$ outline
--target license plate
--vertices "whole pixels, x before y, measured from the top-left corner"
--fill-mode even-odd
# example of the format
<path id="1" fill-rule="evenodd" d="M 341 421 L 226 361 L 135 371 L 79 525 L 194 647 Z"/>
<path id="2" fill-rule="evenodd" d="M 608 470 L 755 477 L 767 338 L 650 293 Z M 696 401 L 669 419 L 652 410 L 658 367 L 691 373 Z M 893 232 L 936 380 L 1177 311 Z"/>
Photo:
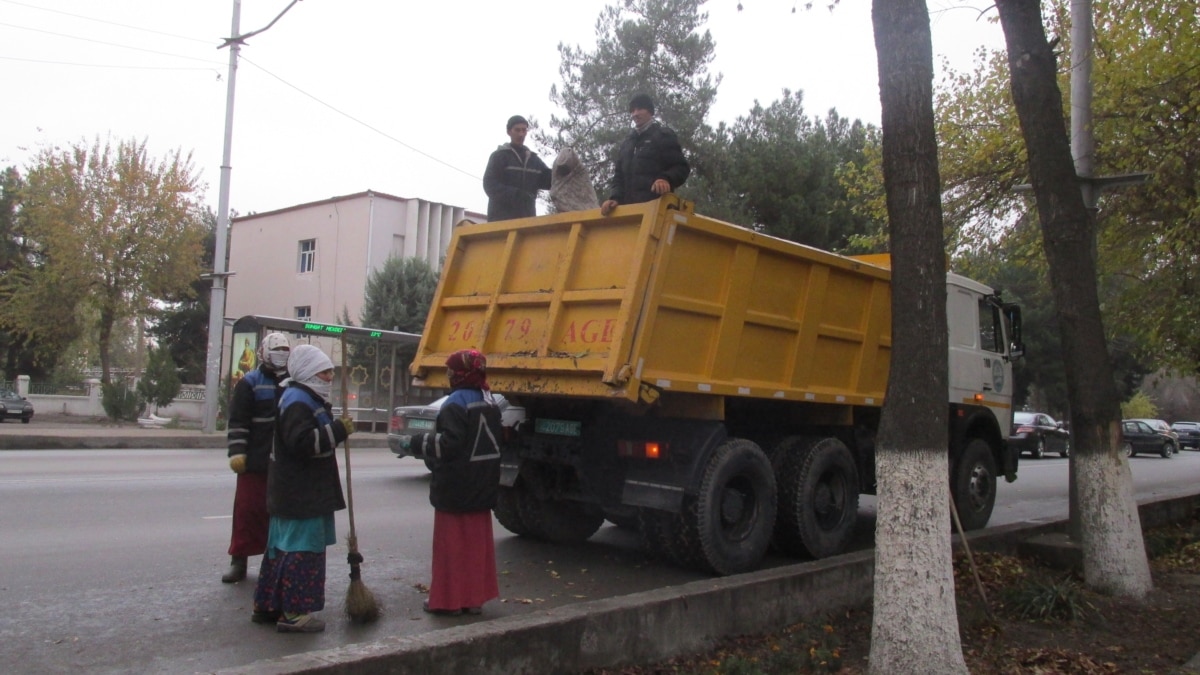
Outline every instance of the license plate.
<path id="1" fill-rule="evenodd" d="M 435 420 L 419 419 L 409 419 L 407 422 L 407 428 L 410 429 L 429 430 L 435 428 Z"/>
<path id="2" fill-rule="evenodd" d="M 575 437 L 581 436 L 581 422 L 577 421 L 569 421 L 540 418 L 535 422 L 535 433 Z"/>

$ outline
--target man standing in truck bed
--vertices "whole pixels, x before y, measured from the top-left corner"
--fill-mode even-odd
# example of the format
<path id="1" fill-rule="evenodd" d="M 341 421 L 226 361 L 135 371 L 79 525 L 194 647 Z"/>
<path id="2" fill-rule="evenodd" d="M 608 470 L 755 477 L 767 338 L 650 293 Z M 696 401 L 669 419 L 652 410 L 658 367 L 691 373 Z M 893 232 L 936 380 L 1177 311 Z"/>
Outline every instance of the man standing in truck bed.
<path id="1" fill-rule="evenodd" d="M 511 141 L 502 145 L 491 154 L 483 179 L 484 189 L 489 198 L 487 216 L 488 222 L 536 216 L 536 198 L 538 191 L 551 188 L 551 171 L 540 158 L 524 145 L 529 126 L 526 118 L 515 114 L 507 120 L 506 129 Z"/>
<path id="2" fill-rule="evenodd" d="M 635 128 L 621 145 L 616 159 L 611 196 L 601 206 L 601 215 L 608 215 L 618 205 L 651 201 L 682 186 L 691 171 L 675 132 L 654 120 L 654 103 L 648 94 L 638 94 L 630 100 L 629 111 Z"/>

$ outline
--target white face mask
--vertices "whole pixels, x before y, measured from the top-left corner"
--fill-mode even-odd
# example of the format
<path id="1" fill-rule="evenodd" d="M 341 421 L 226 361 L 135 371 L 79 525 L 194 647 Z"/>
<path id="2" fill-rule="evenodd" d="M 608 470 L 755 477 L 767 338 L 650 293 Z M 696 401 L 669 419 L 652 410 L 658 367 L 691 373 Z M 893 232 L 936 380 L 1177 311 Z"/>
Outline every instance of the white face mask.
<path id="1" fill-rule="evenodd" d="M 332 383 L 323 381 L 319 378 L 314 376 L 308 380 L 303 382 L 303 384 L 311 389 L 315 393 L 327 401 L 330 399 Z"/>
<path id="2" fill-rule="evenodd" d="M 282 350 L 276 350 L 267 352 L 267 362 L 274 370 L 279 371 L 285 370 L 288 362 L 289 352 Z"/>

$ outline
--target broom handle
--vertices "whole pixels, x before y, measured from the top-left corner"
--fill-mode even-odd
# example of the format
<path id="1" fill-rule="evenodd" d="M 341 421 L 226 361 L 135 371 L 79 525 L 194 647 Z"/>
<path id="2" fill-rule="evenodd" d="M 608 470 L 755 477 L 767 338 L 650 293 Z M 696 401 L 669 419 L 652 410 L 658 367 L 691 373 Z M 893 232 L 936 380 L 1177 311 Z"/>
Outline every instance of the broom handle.
<path id="1" fill-rule="evenodd" d="M 347 501 L 350 533 L 350 540 L 356 543 L 355 523 L 353 505 L 349 433 L 343 442 L 345 461 Z M 343 406 L 343 417 L 349 417 L 348 402 L 348 378 L 349 374 L 347 364 L 347 342 L 344 334 L 340 337 L 342 373 L 341 384 L 341 394 Z"/>

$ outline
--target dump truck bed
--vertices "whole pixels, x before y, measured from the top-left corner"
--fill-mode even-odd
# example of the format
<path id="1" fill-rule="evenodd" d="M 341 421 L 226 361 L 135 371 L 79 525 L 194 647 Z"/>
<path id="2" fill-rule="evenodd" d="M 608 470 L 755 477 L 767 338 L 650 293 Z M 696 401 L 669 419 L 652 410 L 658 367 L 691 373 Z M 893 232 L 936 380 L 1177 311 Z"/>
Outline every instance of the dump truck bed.
<path id="1" fill-rule="evenodd" d="M 573 396 L 647 402 L 675 393 L 762 398 L 881 406 L 890 356 L 890 272 L 886 267 L 785 241 L 693 213 L 692 204 L 670 194 L 654 202 L 620 207 L 607 218 L 594 210 L 456 227 L 412 371 L 424 385 L 446 386 L 445 358 L 457 349 L 476 348 L 488 355 L 488 379 L 494 390 L 525 395 Z"/>

